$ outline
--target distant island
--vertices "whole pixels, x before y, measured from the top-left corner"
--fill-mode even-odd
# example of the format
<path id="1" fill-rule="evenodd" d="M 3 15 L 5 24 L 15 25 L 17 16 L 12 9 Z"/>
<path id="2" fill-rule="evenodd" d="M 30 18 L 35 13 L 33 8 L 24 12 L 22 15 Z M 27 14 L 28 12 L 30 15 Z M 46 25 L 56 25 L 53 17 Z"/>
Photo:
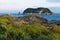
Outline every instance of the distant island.
<path id="1" fill-rule="evenodd" d="M 26 14 L 35 14 L 33 13 L 40 14 L 48 14 L 46 15 L 50 14 L 54 14 L 53 13 L 50 9 L 46 8 L 40 8 L 42 7 L 38 8 L 27 8 L 26 11 L 25 9 L 23 13 Z"/>

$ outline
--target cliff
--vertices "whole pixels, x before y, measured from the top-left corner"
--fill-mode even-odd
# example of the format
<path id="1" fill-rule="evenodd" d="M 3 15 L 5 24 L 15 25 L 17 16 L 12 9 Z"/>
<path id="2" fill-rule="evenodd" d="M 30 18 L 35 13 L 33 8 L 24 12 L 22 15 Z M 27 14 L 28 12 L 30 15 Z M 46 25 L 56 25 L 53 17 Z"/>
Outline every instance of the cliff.
<path id="1" fill-rule="evenodd" d="M 27 8 L 26 11 L 25 9 L 23 13 L 26 14 L 31 14 L 35 13 L 42 14 L 52 14 L 51 10 L 47 8 Z"/>
<path id="2" fill-rule="evenodd" d="M 30 16 L 18 17 L 18 22 L 20 22 L 20 24 L 23 23 L 31 24 L 34 23 L 47 23 L 49 21 L 47 19 L 40 17 L 33 15 L 28 15 Z"/>

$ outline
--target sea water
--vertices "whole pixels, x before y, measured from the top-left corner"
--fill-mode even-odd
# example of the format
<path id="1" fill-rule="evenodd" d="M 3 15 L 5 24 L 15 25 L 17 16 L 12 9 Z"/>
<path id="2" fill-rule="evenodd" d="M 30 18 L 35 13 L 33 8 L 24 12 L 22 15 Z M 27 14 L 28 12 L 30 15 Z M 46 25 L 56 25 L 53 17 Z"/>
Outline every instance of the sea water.
<path id="1" fill-rule="evenodd" d="M 48 20 L 56 20 L 60 21 L 60 14 L 54 14 L 50 15 L 37 15 L 39 16 L 47 19 Z"/>
<path id="2" fill-rule="evenodd" d="M 59 20 L 60 22 L 60 14 L 58 13 L 50 15 L 43 15 L 39 14 L 41 15 L 38 14 L 37 16 L 44 18 L 46 18 L 48 20 Z M 12 14 L 13 16 L 18 17 L 23 17 L 28 15 L 25 14 L 19 14 L 21 15 L 17 14 Z"/>

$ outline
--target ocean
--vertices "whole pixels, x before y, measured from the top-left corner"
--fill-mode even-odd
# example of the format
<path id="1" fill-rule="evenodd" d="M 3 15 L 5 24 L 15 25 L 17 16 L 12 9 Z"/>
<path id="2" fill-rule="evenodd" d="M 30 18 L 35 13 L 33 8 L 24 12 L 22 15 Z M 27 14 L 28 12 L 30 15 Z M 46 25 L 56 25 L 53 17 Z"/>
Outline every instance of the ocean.
<path id="1" fill-rule="evenodd" d="M 56 20 L 60 21 L 60 14 L 53 14 L 51 15 L 38 15 L 41 17 L 45 18 L 50 21 L 51 20 Z"/>
<path id="2" fill-rule="evenodd" d="M 40 14 L 42 15 L 37 14 L 37 16 L 45 18 L 50 21 L 52 20 L 56 20 L 60 21 L 60 14 L 58 13 L 50 15 L 44 15 Z M 23 17 L 28 15 L 25 14 L 19 14 L 21 15 L 17 14 L 12 14 L 12 16 L 19 17 Z"/>

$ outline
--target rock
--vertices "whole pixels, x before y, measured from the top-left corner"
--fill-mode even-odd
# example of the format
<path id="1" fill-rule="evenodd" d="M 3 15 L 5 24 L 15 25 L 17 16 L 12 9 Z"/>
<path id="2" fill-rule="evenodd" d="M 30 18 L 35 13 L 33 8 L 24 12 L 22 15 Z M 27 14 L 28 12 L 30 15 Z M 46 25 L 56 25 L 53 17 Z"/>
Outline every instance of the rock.
<path id="1" fill-rule="evenodd" d="M 28 16 L 20 17 L 18 19 L 20 20 L 17 20 L 21 23 L 22 20 L 23 22 L 24 23 L 30 23 L 28 24 L 37 23 L 47 23 L 48 20 L 44 18 L 33 15 Z"/>
<path id="2" fill-rule="evenodd" d="M 22 13 L 19 12 L 18 14 L 20 15 Z"/>
<path id="3" fill-rule="evenodd" d="M 48 23 L 53 24 L 60 26 L 60 21 L 57 20 L 53 20 Z"/>
<path id="4" fill-rule="evenodd" d="M 47 8 L 28 8 L 22 13 L 27 14 L 35 14 L 33 13 L 42 14 L 52 14 L 52 12 Z"/>

